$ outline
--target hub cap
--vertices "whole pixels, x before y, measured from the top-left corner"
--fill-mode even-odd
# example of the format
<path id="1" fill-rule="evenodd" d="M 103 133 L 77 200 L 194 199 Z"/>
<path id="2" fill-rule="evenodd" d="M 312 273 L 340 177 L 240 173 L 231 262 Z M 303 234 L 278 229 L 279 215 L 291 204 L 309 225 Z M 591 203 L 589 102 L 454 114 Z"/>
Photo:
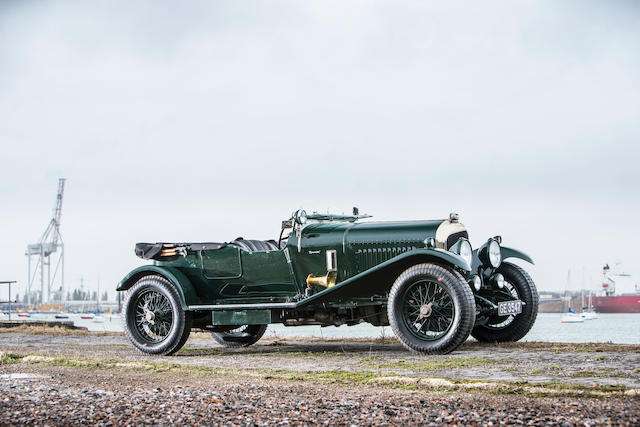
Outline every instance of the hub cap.
<path id="1" fill-rule="evenodd" d="M 452 297 L 449 293 L 442 285 L 437 282 L 425 280 L 421 280 L 409 286 L 403 299 L 404 323 L 411 333 L 420 339 L 425 340 L 436 340 L 444 336 L 448 332 L 452 325 L 455 317 L 455 309 Z"/>
<path id="2" fill-rule="evenodd" d="M 140 294 L 136 300 L 135 309 L 135 328 L 139 335 L 146 341 L 154 343 L 160 342 L 168 336 L 173 324 L 173 313 L 169 300 L 161 293 L 154 290 L 148 290 Z"/>

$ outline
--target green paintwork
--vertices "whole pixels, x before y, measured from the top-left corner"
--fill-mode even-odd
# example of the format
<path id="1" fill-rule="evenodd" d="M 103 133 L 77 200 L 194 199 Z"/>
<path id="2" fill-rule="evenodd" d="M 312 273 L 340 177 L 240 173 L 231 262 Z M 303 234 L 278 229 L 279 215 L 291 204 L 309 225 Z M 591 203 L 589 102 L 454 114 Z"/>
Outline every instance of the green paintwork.
<path id="1" fill-rule="evenodd" d="M 313 316 L 314 311 L 348 310 L 354 307 L 385 306 L 388 293 L 395 280 L 405 270 L 415 264 L 430 262 L 452 267 L 465 277 L 484 269 L 478 263 L 476 249 L 472 267 L 460 256 L 448 250 L 426 247 L 425 240 L 435 237 L 436 231 L 445 220 L 392 222 L 361 222 L 346 220 L 314 222 L 292 232 L 283 250 L 247 251 L 232 244 L 216 249 L 190 249 L 185 256 L 174 256 L 134 269 L 120 283 L 117 290 L 125 291 L 144 275 L 159 274 L 167 278 L 177 289 L 184 310 L 216 312 L 208 320 L 213 325 L 260 324 L 300 316 Z M 327 272 L 327 251 L 335 251 L 337 262 L 337 285 L 328 288 L 317 287 L 308 295 L 306 281 L 308 275 L 324 276 Z M 528 256 L 518 250 L 502 247 L 503 258 L 516 257 L 532 262 Z"/>
<path id="2" fill-rule="evenodd" d="M 212 323 L 214 326 L 223 325 L 259 325 L 271 323 L 271 310 L 228 310 L 224 311 L 212 311 Z"/>
<path id="3" fill-rule="evenodd" d="M 116 290 L 121 291 L 128 289 L 142 277 L 149 275 L 157 274 L 163 276 L 167 279 L 175 286 L 180 298 L 181 305 L 184 309 L 188 309 L 188 306 L 201 303 L 201 302 L 192 283 L 182 271 L 173 267 L 150 265 L 145 265 L 137 268 L 132 271 L 120 281 Z"/>
<path id="4" fill-rule="evenodd" d="M 285 302 L 273 304 L 269 308 L 293 308 L 297 309 L 309 306 L 320 305 L 332 301 L 339 301 L 345 298 L 354 299 L 356 295 L 364 300 L 363 302 L 371 302 L 370 298 L 365 298 L 378 293 L 384 293 L 394 283 L 388 281 L 375 286 L 371 279 L 386 273 L 395 280 L 400 271 L 395 266 L 409 266 L 426 262 L 439 262 L 446 265 L 454 265 L 462 270 L 469 271 L 469 266 L 463 258 L 457 255 L 441 249 L 429 248 L 423 248 L 404 253 L 371 268 L 329 288 L 294 303 Z M 251 309 L 253 304 L 237 300 L 235 309 Z M 211 310 L 217 310 L 214 305 Z M 226 310 L 220 306 L 219 310 Z"/>
<path id="5" fill-rule="evenodd" d="M 505 247 L 501 245 L 501 253 L 503 261 L 510 258 L 518 258 L 526 261 L 534 265 L 532 258 L 523 252 L 509 247 Z M 478 254 L 481 249 L 486 246 L 486 243 L 481 246 L 473 251 L 472 264 L 471 268 L 473 272 L 478 272 L 478 268 L 483 268 L 482 262 L 479 257 Z M 491 270 L 490 266 L 483 269 Z"/>
<path id="6" fill-rule="evenodd" d="M 394 257 L 411 250 L 425 247 L 424 239 L 434 237 L 437 228 L 444 221 L 435 221 L 375 222 L 356 223 L 348 222 L 316 223 L 308 225 L 301 230 L 300 252 L 298 248 L 298 235 L 294 233 L 288 242 L 287 246 L 293 262 L 295 276 L 298 283 L 303 283 L 308 274 L 323 275 L 327 272 L 325 250 L 337 250 L 338 282 L 348 279 Z"/>
<path id="7" fill-rule="evenodd" d="M 510 258 L 518 258 L 526 261 L 532 264 L 533 266 L 534 262 L 531 257 L 526 254 L 523 252 L 513 248 L 505 247 L 501 246 L 501 251 L 502 259 L 504 260 Z"/>
<path id="8" fill-rule="evenodd" d="M 213 251 L 204 250 L 200 251 L 203 274 L 207 279 L 229 279 L 242 277 L 242 266 L 240 249 L 232 246 L 227 246 L 225 248 Z"/>

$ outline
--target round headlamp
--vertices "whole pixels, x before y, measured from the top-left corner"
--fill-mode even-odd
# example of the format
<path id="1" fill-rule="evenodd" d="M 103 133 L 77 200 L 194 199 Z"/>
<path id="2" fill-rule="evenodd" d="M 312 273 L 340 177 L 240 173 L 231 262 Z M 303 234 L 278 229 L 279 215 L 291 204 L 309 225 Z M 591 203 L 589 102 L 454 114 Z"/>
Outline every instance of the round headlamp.
<path id="1" fill-rule="evenodd" d="M 495 273 L 491 278 L 491 280 L 498 288 L 502 289 L 503 288 L 505 284 L 505 280 L 503 275 L 499 273 Z"/>
<path id="2" fill-rule="evenodd" d="M 482 288 L 482 283 L 481 278 L 477 275 L 473 275 L 469 280 L 469 282 L 477 292 L 478 291 Z"/>
<path id="3" fill-rule="evenodd" d="M 491 240 L 488 244 L 487 250 L 488 252 L 488 258 L 490 263 L 492 267 L 496 268 L 500 266 L 502 260 L 501 251 L 499 243 L 495 240 Z"/>
<path id="4" fill-rule="evenodd" d="M 471 245 L 468 240 L 462 240 L 460 243 L 458 256 L 459 254 L 471 267 L 472 261 L 472 249 Z"/>
<path id="5" fill-rule="evenodd" d="M 449 248 L 449 251 L 458 255 L 462 257 L 471 267 L 473 254 L 471 245 L 466 238 L 460 238 L 454 245 Z"/>

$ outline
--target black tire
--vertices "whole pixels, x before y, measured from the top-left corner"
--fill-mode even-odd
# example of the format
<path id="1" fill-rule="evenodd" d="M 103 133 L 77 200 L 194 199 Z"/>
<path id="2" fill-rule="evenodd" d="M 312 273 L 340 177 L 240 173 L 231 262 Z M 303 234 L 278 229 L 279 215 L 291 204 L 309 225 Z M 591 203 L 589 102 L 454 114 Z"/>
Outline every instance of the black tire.
<path id="1" fill-rule="evenodd" d="M 468 338 L 475 321 L 475 302 L 473 294 L 469 286 L 459 273 L 439 265 L 426 263 L 413 266 L 403 272 L 396 280 L 391 289 L 387 307 L 389 322 L 396 336 L 405 347 L 414 351 L 430 354 L 446 354 L 455 350 Z"/>
<path id="2" fill-rule="evenodd" d="M 177 291 L 173 285 L 164 277 L 157 275 L 149 275 L 141 278 L 127 291 L 123 307 L 122 318 L 125 334 L 134 346 L 143 353 L 150 354 L 170 355 L 178 351 L 186 342 L 190 334 L 192 319 L 191 313 L 183 310 Z"/>
<path id="3" fill-rule="evenodd" d="M 505 279 L 505 289 L 510 290 L 515 293 L 518 298 L 525 303 L 520 314 L 513 316 L 495 316 L 489 319 L 488 325 L 479 325 L 475 326 L 472 332 L 472 336 L 477 340 L 483 342 L 512 342 L 517 341 L 524 337 L 529 331 L 537 318 L 539 297 L 535 284 L 526 271 L 517 265 L 504 261 L 497 271 L 503 275 Z"/>
<path id="4" fill-rule="evenodd" d="M 214 340 L 218 343 L 226 347 L 233 348 L 250 346 L 258 341 L 265 333 L 268 325 L 244 325 L 232 330 L 225 332 L 215 332 L 211 333 Z"/>

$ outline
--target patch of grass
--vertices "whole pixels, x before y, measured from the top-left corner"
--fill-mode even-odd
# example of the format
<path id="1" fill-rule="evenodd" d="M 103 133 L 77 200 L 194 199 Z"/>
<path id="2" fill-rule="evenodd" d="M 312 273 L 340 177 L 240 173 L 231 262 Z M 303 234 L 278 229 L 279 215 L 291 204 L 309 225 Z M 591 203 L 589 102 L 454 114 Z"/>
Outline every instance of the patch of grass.
<path id="1" fill-rule="evenodd" d="M 562 369 L 560 366 L 556 365 L 547 365 L 546 367 L 534 369 L 529 373 L 534 375 L 546 373 L 550 373 L 555 374 Z"/>
<path id="2" fill-rule="evenodd" d="M 11 364 L 20 362 L 22 358 L 22 356 L 17 354 L 9 353 L 1 353 L 0 351 L 0 365 Z"/>
<path id="3" fill-rule="evenodd" d="M 463 345 L 468 348 L 477 347 L 497 347 L 509 349 L 516 349 L 528 351 L 552 351 L 558 353 L 585 352 L 592 352 L 596 353 L 607 352 L 631 352 L 640 353 L 640 345 L 632 344 L 597 343 L 565 343 L 543 342 L 512 342 L 495 344 L 489 343 L 468 342 Z"/>
<path id="4" fill-rule="evenodd" d="M 395 369 L 417 371 L 421 372 L 430 371 L 465 368 L 485 366 L 504 362 L 485 358 L 456 358 L 438 359 L 419 361 L 414 361 L 408 362 L 404 360 L 393 361 L 377 356 L 369 356 L 360 359 L 359 365 L 375 369 Z"/>
<path id="5" fill-rule="evenodd" d="M 383 336 L 376 338 L 341 338 L 319 337 L 292 336 L 288 337 L 283 337 L 271 335 L 266 335 L 261 342 L 268 341 L 272 339 L 281 342 L 284 346 L 291 342 L 297 343 L 302 342 L 313 343 L 317 342 L 336 343 L 364 343 L 387 344 L 396 344 L 400 342 L 393 336 Z M 262 345 L 268 345 L 267 343 Z"/>
<path id="6" fill-rule="evenodd" d="M 15 360 L 23 363 L 40 364 L 86 369 L 124 369 L 145 370 L 153 373 L 170 372 L 181 372 L 186 371 L 212 373 L 216 373 L 219 369 L 199 366 L 194 366 L 172 363 L 160 363 L 144 361 L 124 361 L 113 358 L 64 357 L 62 356 L 52 356 L 34 355 L 12 355 Z"/>
<path id="7" fill-rule="evenodd" d="M 625 385 L 604 386 L 600 385 L 594 386 L 589 386 L 578 384 L 553 382 L 549 383 L 529 383 L 525 381 L 511 384 L 504 384 L 489 391 L 494 394 L 519 394 L 531 397 L 550 397 L 554 398 L 565 397 L 590 398 L 606 398 L 611 395 L 620 394 L 624 393 L 628 389 Z"/>
<path id="8" fill-rule="evenodd" d="M 614 378 L 623 377 L 626 375 L 623 373 L 615 370 L 615 368 L 607 367 L 601 367 L 599 371 L 583 370 L 573 372 L 568 375 L 569 377 L 578 378 L 600 377 L 605 378 Z"/>
<path id="9" fill-rule="evenodd" d="M 503 383 L 453 379 L 406 376 L 401 375 L 385 377 L 378 372 L 368 370 L 358 371 L 337 370 L 325 371 L 298 371 L 286 369 L 248 369 L 207 367 L 198 365 L 169 363 L 144 360 L 121 360 L 113 358 L 66 357 L 61 356 L 6 354 L 0 353 L 0 359 L 9 363 L 33 363 L 46 365 L 67 367 L 84 370 L 88 373 L 97 369 L 104 370 L 121 370 L 120 375 L 126 378 L 129 370 L 143 371 L 158 375 L 171 375 L 188 378 L 200 375 L 209 377 L 224 378 L 230 381 L 240 378 L 256 378 L 288 382 L 310 382 L 318 384 L 333 384 L 346 387 L 374 387 L 416 390 L 425 390 L 449 392 L 489 393 L 498 394 L 517 394 L 535 397 L 586 397 L 605 398 L 612 395 L 623 394 L 627 389 L 625 385 L 605 386 L 588 386 L 576 384 L 552 382 L 548 383 L 532 383 L 521 381 Z M 371 361 L 379 358 L 366 358 Z"/>
<path id="10" fill-rule="evenodd" d="M 616 385 L 595 385 L 593 386 L 580 384 L 570 383 L 566 383 L 554 381 L 549 383 L 531 383 L 531 385 L 543 387 L 549 387 L 558 390 L 566 390 L 589 391 L 608 392 L 606 393 L 617 392 L 623 392 L 629 389 L 627 386 L 622 384 Z"/>
<path id="11" fill-rule="evenodd" d="M 502 395 L 511 394 L 521 394 L 524 390 L 520 387 L 516 387 L 502 386 L 496 388 L 491 391 L 494 394 Z"/>
<path id="12" fill-rule="evenodd" d="M 348 385 L 359 384 L 363 384 L 368 382 L 379 375 L 370 371 L 354 371 L 332 370 L 330 371 L 323 371 L 289 372 L 286 379 L 290 380 L 299 381 L 314 380 L 319 382 L 328 383 Z"/>
<path id="13" fill-rule="evenodd" d="M 232 355 L 236 354 L 235 352 L 219 350 L 220 349 L 206 348 L 192 348 L 184 347 L 176 354 L 182 356 L 219 356 Z"/>
<path id="14" fill-rule="evenodd" d="M 294 348 L 284 349 L 280 349 L 278 345 L 276 348 L 263 351 L 255 349 L 247 349 L 243 348 L 239 349 L 198 348 L 192 348 L 186 347 L 181 349 L 176 355 L 179 356 L 213 356 L 220 357 L 227 356 L 234 357 L 239 355 L 248 356 L 262 357 L 266 354 L 270 354 L 284 357 L 301 358 L 321 358 L 343 356 L 345 353 L 334 351 L 302 351 Z"/>
<path id="15" fill-rule="evenodd" d="M 597 356 L 593 358 L 592 359 L 592 360 L 597 361 L 603 361 L 608 359 L 604 356 Z"/>
<path id="16" fill-rule="evenodd" d="M 17 333 L 31 335 L 47 335 L 58 336 L 81 335 L 110 336 L 116 336 L 125 334 L 123 332 L 89 331 L 85 329 L 64 327 L 60 326 L 36 325 L 29 325 L 28 323 L 24 323 L 17 326 L 5 327 L 0 328 L 0 334 L 5 333 Z"/>
<path id="17" fill-rule="evenodd" d="M 593 371 L 586 370 L 583 370 L 579 371 L 573 372 L 568 376 L 575 378 L 576 378 L 596 377 L 600 375 L 599 374 Z"/>

